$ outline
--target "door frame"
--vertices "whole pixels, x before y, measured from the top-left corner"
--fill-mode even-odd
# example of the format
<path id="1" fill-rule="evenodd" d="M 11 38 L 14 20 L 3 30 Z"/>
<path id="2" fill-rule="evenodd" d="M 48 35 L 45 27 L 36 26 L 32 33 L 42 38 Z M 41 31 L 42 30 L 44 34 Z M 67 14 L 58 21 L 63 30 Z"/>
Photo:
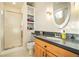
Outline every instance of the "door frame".
<path id="1" fill-rule="evenodd" d="M 22 18 L 21 22 L 22 24 L 23 17 L 23 13 L 13 11 L 3 10 L 3 38 L 2 43 L 1 47 L 2 45 L 2 50 L 8 50 L 13 48 L 22 47 L 23 45 L 23 30 L 21 28 L 21 44 L 20 45 L 16 47 L 8 48 L 5 49 L 5 37 L 4 39 L 5 35 L 5 31 L 4 33 L 5 26 L 4 23 L 5 25 L 5 12 L 10 12 L 14 13 L 21 14 L 21 20 Z M 21 24 L 20 25 L 21 27 Z"/>

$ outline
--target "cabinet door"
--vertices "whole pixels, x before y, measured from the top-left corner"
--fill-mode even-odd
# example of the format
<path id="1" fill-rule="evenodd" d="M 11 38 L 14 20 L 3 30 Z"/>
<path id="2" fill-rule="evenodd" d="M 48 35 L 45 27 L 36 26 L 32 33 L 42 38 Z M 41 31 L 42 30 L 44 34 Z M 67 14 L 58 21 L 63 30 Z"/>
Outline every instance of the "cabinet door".
<path id="1" fill-rule="evenodd" d="M 40 47 L 40 56 L 42 57 L 46 57 L 47 56 L 45 48 Z"/>
<path id="2" fill-rule="evenodd" d="M 49 52 L 47 52 L 47 57 L 57 57 L 55 55 Z"/>
<path id="3" fill-rule="evenodd" d="M 36 43 L 35 45 L 35 50 L 34 55 L 37 57 L 41 56 L 40 55 L 40 48 Z"/>
<path id="4" fill-rule="evenodd" d="M 37 56 L 38 52 L 38 48 L 36 43 L 34 49 L 34 56 Z"/>
<path id="5" fill-rule="evenodd" d="M 37 44 L 35 44 L 35 50 L 34 55 L 37 57 L 45 57 L 46 56 L 46 52 L 44 48 L 43 48 Z"/>

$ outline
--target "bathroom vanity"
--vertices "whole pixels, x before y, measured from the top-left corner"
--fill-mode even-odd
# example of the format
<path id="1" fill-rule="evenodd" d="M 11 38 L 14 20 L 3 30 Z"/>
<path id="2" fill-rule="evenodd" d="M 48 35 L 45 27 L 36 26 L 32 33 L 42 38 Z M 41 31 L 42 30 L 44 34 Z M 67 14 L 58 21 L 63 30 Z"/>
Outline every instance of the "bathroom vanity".
<path id="1" fill-rule="evenodd" d="M 64 44 L 62 44 L 61 40 L 59 40 L 55 38 L 51 37 L 55 40 L 50 39 L 49 37 L 39 36 L 35 36 L 35 46 L 34 51 L 35 49 L 34 55 L 37 57 L 78 57 L 79 55 L 79 50 L 75 49 L 72 48 Z M 60 44 L 60 42 L 61 42 L 61 43 Z"/>

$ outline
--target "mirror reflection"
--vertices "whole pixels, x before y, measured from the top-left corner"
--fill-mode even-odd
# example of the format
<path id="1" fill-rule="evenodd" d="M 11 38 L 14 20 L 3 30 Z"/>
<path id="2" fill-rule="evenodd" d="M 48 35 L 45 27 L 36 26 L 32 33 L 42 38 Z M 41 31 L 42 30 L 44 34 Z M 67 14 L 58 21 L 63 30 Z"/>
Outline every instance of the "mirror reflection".
<path id="1" fill-rule="evenodd" d="M 62 25 L 63 23 L 65 23 L 63 26 L 66 24 L 67 24 L 68 21 L 67 20 L 68 20 L 69 17 L 69 13 L 70 13 L 70 3 L 69 2 L 55 2 L 55 3 L 53 3 L 53 11 L 54 11 L 54 20 L 57 25 Z M 67 21 L 66 23 L 64 22 Z M 68 17 L 68 18 L 67 17 Z"/>

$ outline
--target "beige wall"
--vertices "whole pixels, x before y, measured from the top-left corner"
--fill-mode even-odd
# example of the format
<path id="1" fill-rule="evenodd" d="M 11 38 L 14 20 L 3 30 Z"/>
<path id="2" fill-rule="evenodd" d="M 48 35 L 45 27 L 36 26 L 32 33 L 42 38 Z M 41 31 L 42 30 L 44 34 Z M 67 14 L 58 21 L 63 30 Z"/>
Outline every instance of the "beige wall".
<path id="1" fill-rule="evenodd" d="M 41 3 L 37 2 L 39 3 L 35 3 L 35 30 L 48 31 L 53 31 L 54 29 L 53 23 L 51 18 L 49 18 L 46 12 L 47 12 L 47 9 L 50 9 L 51 12 L 53 12 L 52 7 L 53 7 L 52 3 L 48 3 L 40 2 Z"/>
<path id="2" fill-rule="evenodd" d="M 72 4 L 71 2 L 71 13 L 70 20 L 68 24 L 64 29 L 66 29 L 67 32 L 78 33 L 79 35 L 79 7 L 78 5 L 76 9 L 73 2 Z"/>
<path id="3" fill-rule="evenodd" d="M 79 25 L 78 27 L 79 23 L 79 5 L 75 10 L 74 3 L 71 3 L 71 12 L 70 10 L 71 13 L 70 20 L 67 26 L 62 29 L 60 29 L 56 28 L 56 27 L 53 22 L 54 18 L 53 17 L 53 3 L 51 2 L 47 3 L 45 2 L 41 2 L 39 3 L 35 3 L 35 22 L 36 20 L 35 25 L 35 30 L 46 31 L 51 31 L 52 32 L 56 31 L 57 32 L 61 32 L 64 28 L 66 31 L 66 32 L 70 33 L 68 32 L 73 33 L 79 33 Z M 49 17 L 49 15 L 48 17 L 46 12 L 47 8 L 49 8 L 51 13 L 52 13 L 52 16 Z"/>

